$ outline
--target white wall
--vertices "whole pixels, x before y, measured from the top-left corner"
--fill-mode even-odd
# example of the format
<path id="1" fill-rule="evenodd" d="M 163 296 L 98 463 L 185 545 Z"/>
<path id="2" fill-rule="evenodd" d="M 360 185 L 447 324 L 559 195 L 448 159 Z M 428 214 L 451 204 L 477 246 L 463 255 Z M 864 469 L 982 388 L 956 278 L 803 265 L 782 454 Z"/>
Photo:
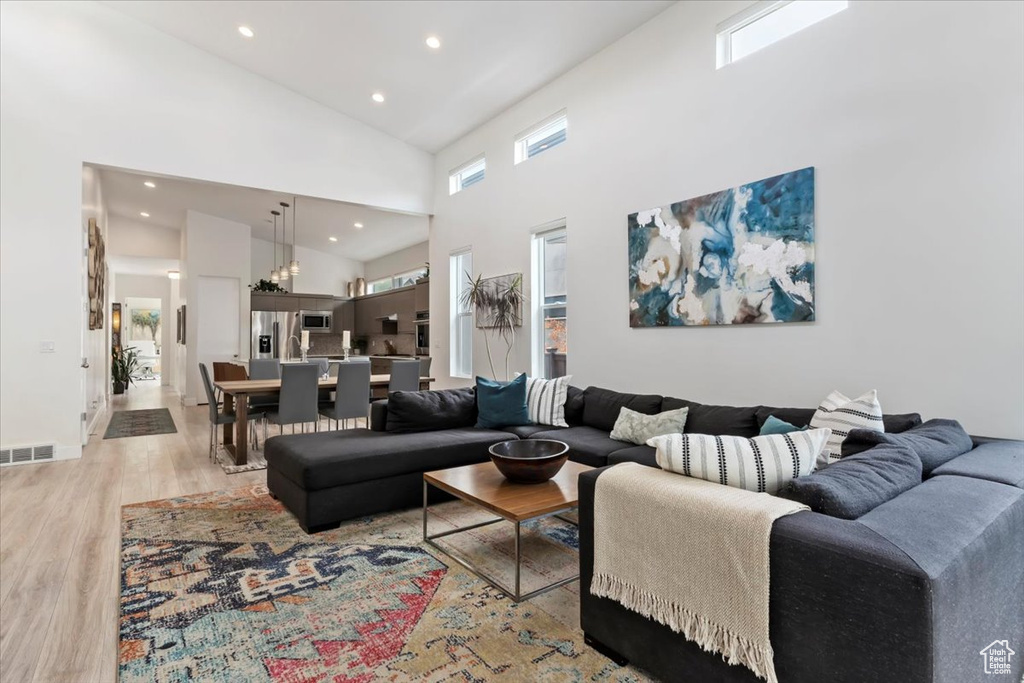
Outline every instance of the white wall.
<path id="1" fill-rule="evenodd" d="M 280 284 L 289 292 L 344 296 L 346 289 L 346 283 L 363 275 L 363 263 L 340 256 L 303 247 L 298 245 L 295 249 L 296 258 L 300 261 L 300 274 L 290 276 L 289 280 Z M 252 270 L 250 283 L 254 283 L 261 279 L 269 279 L 271 269 L 274 265 L 274 243 L 265 240 L 251 239 L 251 264 Z M 281 246 L 277 245 L 277 265 L 287 265 L 291 259 L 291 245 L 285 248 L 283 258 Z"/>
<path id="2" fill-rule="evenodd" d="M 89 367 L 84 370 L 84 408 L 79 408 L 86 413 L 86 425 L 90 433 L 94 430 L 107 404 L 109 392 L 108 384 L 110 357 L 110 333 L 109 296 L 112 283 L 108 276 L 106 297 L 108 311 L 103 329 L 88 330 L 88 297 L 79 292 L 79 305 L 82 311 L 80 318 L 83 337 L 82 355 L 88 359 Z M 80 231 L 78 237 L 80 248 L 84 248 L 90 218 L 94 218 L 109 248 L 109 218 L 103 198 L 101 181 L 95 169 L 84 167 L 81 172 L 82 199 Z M 17 291 L 13 291 L 2 297 L 5 310 L 9 300 L 17 297 Z M 11 441 L 5 433 L 3 439 L 3 445 L 17 445 L 18 442 Z M 84 278 L 84 274 L 79 266 L 78 277 Z M 25 280 L 22 282 L 33 282 L 36 280 Z M 8 350 L 5 342 L 4 353 Z M 57 454 L 67 456 L 67 452 Z M 82 258 L 80 249 L 78 259 Z"/>
<path id="3" fill-rule="evenodd" d="M 108 253 L 115 255 L 146 258 L 179 259 L 180 235 L 178 230 L 149 225 L 118 215 L 111 215 L 108 220 L 109 228 Z M 85 168 L 95 173 L 89 166 Z"/>
<path id="4" fill-rule="evenodd" d="M 368 282 L 389 276 L 411 271 L 423 267 L 425 262 L 430 261 L 429 242 L 423 242 L 384 256 L 365 262 L 364 267 L 364 276 Z"/>
<path id="5" fill-rule="evenodd" d="M 486 275 L 529 270 L 529 229 L 565 216 L 568 230 L 569 368 L 576 384 L 680 396 L 706 402 L 813 406 L 833 388 L 854 394 L 877 387 L 884 410 L 957 418 L 973 433 L 1024 438 L 1024 340 L 1021 202 L 1024 185 L 1024 4 L 996 2 L 853 2 L 847 10 L 722 70 L 715 70 L 715 25 L 749 5 L 746 1 L 679 4 L 438 154 L 435 166 L 435 213 L 431 229 L 433 338 L 436 376 L 448 375 L 448 257 L 450 250 L 472 244 L 475 270 Z M 629 329 L 626 216 L 635 210 L 677 201 L 806 166 L 816 167 L 816 323 L 705 328 Z M 569 110 L 568 142 L 518 166 L 511 163 L 514 135 L 562 108 Z M 481 183 L 449 198 L 447 173 L 482 151 L 488 156 L 487 178 Z M 520 342 L 516 366 L 529 368 L 528 343 Z M 474 352 L 477 373 L 487 368 L 481 347 Z"/>
<path id="6" fill-rule="evenodd" d="M 0 2 L 0 228 L 0 429 L 4 444 L 55 442 L 73 456 L 79 453 L 79 413 L 85 400 L 80 389 L 54 393 L 45 388 L 62 385 L 81 371 L 82 333 L 80 233 L 83 161 L 426 214 L 431 210 L 432 157 L 399 141 L 103 6 L 86 1 L 45 3 Z M 55 354 L 39 355 L 39 340 L 55 340 Z M 30 285 L 32 297 L 18 293 Z"/>
<path id="7" fill-rule="evenodd" d="M 238 351 L 239 359 L 248 357 L 250 338 L 250 291 L 247 286 L 251 271 L 249 244 L 251 237 L 251 228 L 247 225 L 189 210 L 186 214 L 185 239 L 185 269 L 179 282 L 186 293 L 186 356 L 184 401 L 187 406 L 206 401 L 199 371 L 198 325 L 199 311 L 203 304 L 200 298 L 199 278 L 206 276 L 238 279 L 239 285 Z"/>
<path id="8" fill-rule="evenodd" d="M 172 281 L 166 277 L 125 274 L 115 274 L 112 279 L 112 300 L 125 304 L 128 298 L 158 300 L 161 313 L 161 334 L 160 338 L 161 352 L 161 385 L 171 386 L 173 377 L 173 369 L 177 362 L 177 346 L 174 342 L 176 321 L 175 310 L 172 306 Z M 123 308 L 123 317 L 122 334 L 123 346 L 129 346 L 130 312 Z"/>

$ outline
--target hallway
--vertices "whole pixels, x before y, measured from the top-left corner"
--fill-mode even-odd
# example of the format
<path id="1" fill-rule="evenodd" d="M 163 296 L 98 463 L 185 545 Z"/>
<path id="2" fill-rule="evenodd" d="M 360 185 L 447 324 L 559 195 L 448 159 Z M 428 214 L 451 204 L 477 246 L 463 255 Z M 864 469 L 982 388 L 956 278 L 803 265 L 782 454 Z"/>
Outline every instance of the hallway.
<path id="1" fill-rule="evenodd" d="M 263 470 L 229 475 L 207 457 L 208 428 L 207 407 L 182 408 L 175 392 L 154 382 L 139 382 L 122 396 L 115 396 L 79 460 L 7 467 L 0 470 L 0 610 L 5 614 L 0 631 L 0 681 L 72 681 L 84 683 L 115 681 L 117 676 L 120 516 L 121 505 L 216 490 L 236 488 L 266 481 Z M 162 407 L 171 411 L 178 433 L 106 440 L 102 438 L 112 411 Z"/>

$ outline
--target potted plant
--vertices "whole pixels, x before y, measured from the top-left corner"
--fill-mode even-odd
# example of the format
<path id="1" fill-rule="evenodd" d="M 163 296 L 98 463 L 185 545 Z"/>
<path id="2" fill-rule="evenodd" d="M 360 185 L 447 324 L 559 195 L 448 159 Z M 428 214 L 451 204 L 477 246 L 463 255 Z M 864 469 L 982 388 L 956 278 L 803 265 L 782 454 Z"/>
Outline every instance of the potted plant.
<path id="1" fill-rule="evenodd" d="M 249 288 L 254 292 L 288 293 L 285 289 L 278 284 L 266 279 L 262 279 L 253 284 L 249 285 Z"/>
<path id="2" fill-rule="evenodd" d="M 499 337 L 506 343 L 505 363 L 505 380 L 509 381 L 509 361 L 516 339 L 516 328 L 522 326 L 522 310 L 525 299 L 522 289 L 522 274 L 516 274 L 500 278 L 483 279 L 479 274 L 475 279 L 467 271 L 466 275 L 468 287 L 463 293 L 463 303 L 472 306 L 478 317 L 477 326 L 484 329 L 485 348 L 492 377 L 496 377 L 489 345 L 488 329 Z"/>
<path id="3" fill-rule="evenodd" d="M 123 394 L 129 385 L 134 383 L 134 379 L 133 375 L 138 368 L 138 354 L 134 346 L 121 349 L 115 348 L 112 352 L 111 372 L 113 383 L 113 394 Z"/>

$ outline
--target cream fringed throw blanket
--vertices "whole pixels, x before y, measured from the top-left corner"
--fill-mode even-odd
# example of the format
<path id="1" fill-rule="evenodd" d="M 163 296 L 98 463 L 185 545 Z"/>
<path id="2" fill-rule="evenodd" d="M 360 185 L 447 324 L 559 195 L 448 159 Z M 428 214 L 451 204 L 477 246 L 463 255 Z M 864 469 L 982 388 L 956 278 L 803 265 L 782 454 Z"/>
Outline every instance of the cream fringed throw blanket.
<path id="1" fill-rule="evenodd" d="M 769 637 L 769 538 L 774 519 L 809 508 L 787 500 L 713 483 L 627 462 L 611 469 L 597 479 L 594 508 L 594 570 L 591 593 L 609 598 L 684 635 L 707 651 L 720 653 L 727 662 L 744 666 L 770 683 L 777 683 Z"/>

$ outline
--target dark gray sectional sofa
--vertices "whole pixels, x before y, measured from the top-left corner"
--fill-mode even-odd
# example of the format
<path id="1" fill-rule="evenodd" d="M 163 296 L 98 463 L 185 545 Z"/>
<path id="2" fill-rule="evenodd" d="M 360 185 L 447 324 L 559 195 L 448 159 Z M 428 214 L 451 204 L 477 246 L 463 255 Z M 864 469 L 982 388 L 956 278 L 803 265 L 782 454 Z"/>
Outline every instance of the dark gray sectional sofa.
<path id="1" fill-rule="evenodd" d="M 814 512 L 802 512 L 777 520 L 771 535 L 771 639 L 781 683 L 878 681 L 950 683 L 985 679 L 980 650 L 995 640 L 1008 640 L 1014 651 L 1012 680 L 1021 680 L 1024 649 L 1024 442 L 973 437 L 969 452 L 941 458 L 926 458 L 923 481 L 855 519 L 841 519 Z M 593 387 L 581 391 L 572 387 L 566 405 L 567 429 L 532 425 L 493 430 L 476 429 L 472 390 L 427 392 L 435 403 L 418 408 L 399 395 L 373 405 L 369 429 L 276 437 L 267 440 L 268 488 L 295 514 L 307 532 L 335 526 L 345 519 L 421 504 L 423 471 L 486 461 L 488 446 L 509 439 L 556 438 L 570 445 L 570 459 L 599 468 L 580 476 L 581 624 L 589 644 L 615 658 L 629 660 L 666 681 L 712 681 L 753 683 L 758 680 L 746 668 L 731 666 L 661 625 L 589 591 L 593 565 L 593 508 L 595 484 L 607 466 L 629 461 L 656 467 L 654 449 L 610 439 L 609 433 L 622 406 L 648 414 L 689 406 L 686 432 L 754 437 L 770 414 L 798 426 L 808 424 L 814 409 L 715 406 L 661 396 L 624 394 Z M 885 432 L 914 438 L 920 415 L 885 415 Z M 651 562 L 672 562 L 651 548 Z"/>

